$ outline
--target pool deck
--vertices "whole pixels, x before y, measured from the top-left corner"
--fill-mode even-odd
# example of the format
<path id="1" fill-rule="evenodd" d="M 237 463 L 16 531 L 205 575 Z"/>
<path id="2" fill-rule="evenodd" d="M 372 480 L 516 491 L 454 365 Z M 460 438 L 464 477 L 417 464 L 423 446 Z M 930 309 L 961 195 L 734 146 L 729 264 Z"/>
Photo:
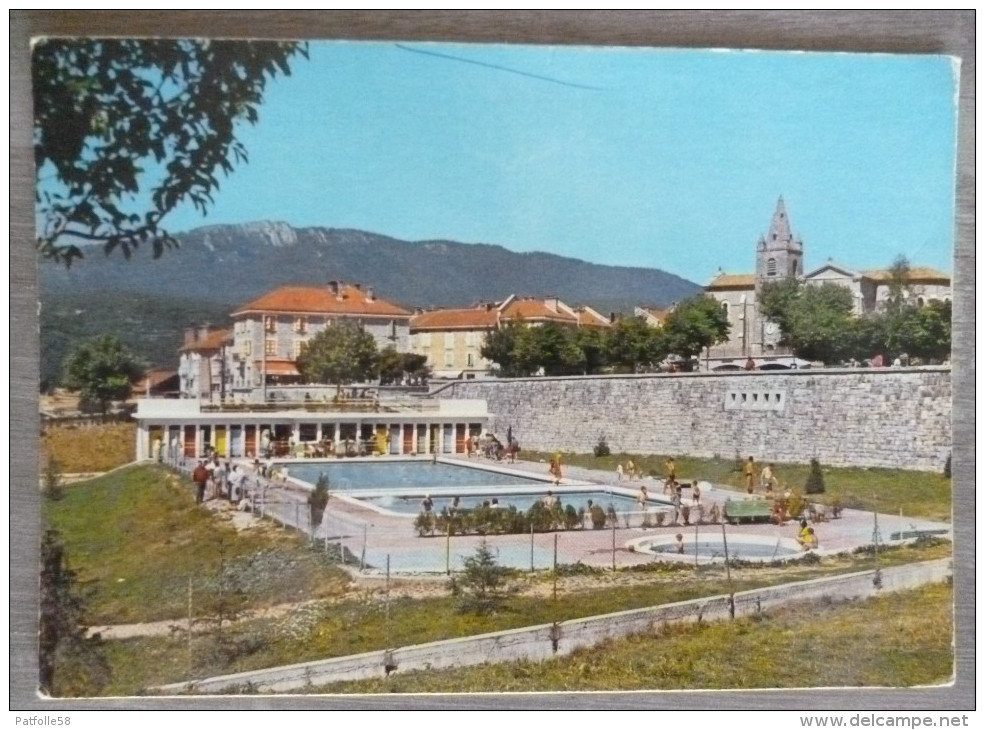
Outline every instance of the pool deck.
<path id="1" fill-rule="evenodd" d="M 448 563 L 453 570 L 460 566 L 461 557 L 471 554 L 484 539 L 493 549 L 511 552 L 513 564 L 530 568 L 530 555 L 536 552 L 536 568 L 550 567 L 557 535 L 558 562 L 564 564 L 582 563 L 599 567 L 618 566 L 627 566 L 651 562 L 656 558 L 652 555 L 627 549 L 627 543 L 642 537 L 681 533 L 689 540 L 695 535 L 695 526 L 669 525 L 646 528 L 635 526 L 627 528 L 621 519 L 618 529 L 586 529 L 529 535 L 453 536 L 449 542 L 442 536 L 420 538 L 413 527 L 413 518 L 378 512 L 353 499 L 337 495 L 329 503 L 325 520 L 316 535 L 331 540 L 343 537 L 349 550 L 358 555 L 362 544 L 366 545 L 367 562 L 378 568 L 381 556 L 406 556 L 404 560 L 395 559 L 397 572 L 418 572 L 407 566 L 418 561 L 413 555 L 431 554 L 421 572 L 434 572 L 436 564 Z M 873 542 L 874 529 L 877 521 L 880 542 L 889 542 L 891 533 L 903 531 L 950 530 L 950 524 L 918 518 L 845 509 L 840 518 L 812 524 L 818 537 L 820 554 L 848 551 Z M 614 472 L 565 466 L 562 486 L 592 484 L 624 488 L 635 492 L 643 484 L 654 497 L 663 495 L 663 483 L 652 478 L 618 481 Z M 442 456 L 440 460 L 451 463 L 459 462 L 543 478 L 548 474 L 546 463 L 519 460 L 514 464 L 491 461 L 480 457 Z M 726 525 L 728 535 L 754 535 L 766 538 L 797 538 L 799 522 L 792 520 L 783 525 L 764 524 Z M 701 501 L 707 511 L 713 503 L 722 507 L 727 499 L 745 499 L 748 495 L 720 485 L 703 486 Z M 301 501 L 306 498 L 306 491 L 288 486 L 276 488 L 284 499 Z M 713 530 L 719 535 L 722 529 L 720 524 L 702 524 L 697 527 L 698 534 Z M 691 503 L 685 492 L 685 504 Z M 680 480 L 690 481 L 686 474 Z M 617 548 L 613 553 L 613 537 Z M 545 491 L 552 486 L 545 482 Z"/>

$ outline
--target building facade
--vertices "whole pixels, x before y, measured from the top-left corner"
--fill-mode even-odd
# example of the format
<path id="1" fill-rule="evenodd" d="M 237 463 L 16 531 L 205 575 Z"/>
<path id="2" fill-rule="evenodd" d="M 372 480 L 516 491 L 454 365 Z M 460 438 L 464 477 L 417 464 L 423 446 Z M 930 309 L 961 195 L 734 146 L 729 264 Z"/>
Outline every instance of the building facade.
<path id="1" fill-rule="evenodd" d="M 230 394 L 245 394 L 266 386 L 298 383 L 301 379 L 295 363 L 311 338 L 324 329 L 344 320 L 354 322 L 374 337 L 378 348 L 392 347 L 401 352 L 409 351 L 410 340 L 409 327 L 411 312 L 396 304 L 377 296 L 373 288 L 334 280 L 324 287 L 302 286 L 283 286 L 266 293 L 233 311 L 232 341 L 227 362 Z"/>
<path id="2" fill-rule="evenodd" d="M 726 343 L 710 348 L 707 358 L 723 361 L 752 358 L 756 360 L 790 356 L 790 351 L 779 344 L 782 334 L 777 324 L 762 316 L 759 307 L 759 292 L 766 283 L 792 278 L 808 285 L 832 283 L 846 287 L 852 292 L 855 314 L 861 315 L 877 311 L 884 305 L 890 293 L 891 273 L 886 270 L 859 270 L 829 261 L 823 265 L 805 274 L 803 240 L 793 231 L 782 195 L 777 202 L 768 232 L 757 240 L 755 252 L 755 273 L 727 273 L 721 270 L 705 288 L 705 292 L 720 302 L 731 326 L 730 337 Z M 911 267 L 907 281 L 906 293 L 916 305 L 921 306 L 933 300 L 951 301 L 951 278 L 946 274 L 924 266 Z"/>
<path id="3" fill-rule="evenodd" d="M 179 351 L 179 362 L 178 373 L 180 398 L 209 398 L 222 396 L 228 383 L 227 362 L 227 351 L 232 342 L 232 333 L 228 328 L 202 327 L 185 329 L 183 343 Z"/>
<path id="4" fill-rule="evenodd" d="M 555 296 L 541 297 L 524 297 L 512 295 L 502 302 L 480 304 L 470 308 L 429 310 L 417 313 L 410 321 L 410 346 L 413 353 L 425 356 L 434 375 L 438 377 L 471 379 L 488 376 L 494 364 L 482 357 L 481 350 L 487 334 L 509 322 L 521 321 L 530 326 L 540 326 L 549 322 L 565 326 L 606 328 L 610 326 L 609 319 L 587 306 L 571 307 Z"/>

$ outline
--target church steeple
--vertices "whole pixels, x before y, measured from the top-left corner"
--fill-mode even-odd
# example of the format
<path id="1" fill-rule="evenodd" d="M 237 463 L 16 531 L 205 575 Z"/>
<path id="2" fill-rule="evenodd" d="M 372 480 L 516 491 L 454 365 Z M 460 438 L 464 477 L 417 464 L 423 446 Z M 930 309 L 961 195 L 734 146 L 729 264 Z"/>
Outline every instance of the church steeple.
<path id="1" fill-rule="evenodd" d="M 778 198 L 767 235 L 760 237 L 756 247 L 757 253 L 756 269 L 757 279 L 757 288 L 764 283 L 782 278 L 795 277 L 803 274 L 803 245 L 799 237 L 794 236 L 782 195 Z"/>
<path id="2" fill-rule="evenodd" d="M 778 198 L 767 239 L 767 248 L 784 248 L 791 242 L 793 238 L 782 195 Z"/>

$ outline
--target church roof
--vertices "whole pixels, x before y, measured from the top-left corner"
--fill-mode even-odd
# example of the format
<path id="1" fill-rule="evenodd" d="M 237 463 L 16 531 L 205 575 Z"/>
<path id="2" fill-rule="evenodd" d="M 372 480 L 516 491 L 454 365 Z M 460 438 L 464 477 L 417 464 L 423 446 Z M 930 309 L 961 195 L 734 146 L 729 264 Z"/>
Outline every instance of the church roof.
<path id="1" fill-rule="evenodd" d="M 913 283 L 943 284 L 950 285 L 951 281 L 950 275 L 930 267 L 920 266 L 913 266 L 909 271 L 908 282 Z M 874 269 L 861 272 L 864 277 L 879 282 L 889 282 L 892 278 L 892 274 L 889 270 L 881 269 Z"/>
<path id="2" fill-rule="evenodd" d="M 756 284 L 756 278 L 755 274 L 729 274 L 722 272 L 715 277 L 704 289 L 709 290 L 736 289 L 754 289 Z"/>

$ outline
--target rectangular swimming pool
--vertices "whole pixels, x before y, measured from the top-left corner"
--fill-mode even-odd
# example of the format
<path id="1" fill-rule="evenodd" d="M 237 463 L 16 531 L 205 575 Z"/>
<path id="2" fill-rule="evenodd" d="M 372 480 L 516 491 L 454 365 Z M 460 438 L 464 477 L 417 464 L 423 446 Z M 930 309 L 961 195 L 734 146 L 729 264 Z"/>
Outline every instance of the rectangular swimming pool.
<path id="1" fill-rule="evenodd" d="M 330 490 L 335 491 L 353 492 L 363 490 L 391 490 L 422 489 L 426 493 L 428 489 L 525 486 L 550 484 L 546 474 L 544 479 L 516 475 L 479 467 L 426 461 L 393 461 L 286 462 L 281 466 L 286 469 L 289 476 L 314 485 L 322 474 L 328 477 Z"/>

